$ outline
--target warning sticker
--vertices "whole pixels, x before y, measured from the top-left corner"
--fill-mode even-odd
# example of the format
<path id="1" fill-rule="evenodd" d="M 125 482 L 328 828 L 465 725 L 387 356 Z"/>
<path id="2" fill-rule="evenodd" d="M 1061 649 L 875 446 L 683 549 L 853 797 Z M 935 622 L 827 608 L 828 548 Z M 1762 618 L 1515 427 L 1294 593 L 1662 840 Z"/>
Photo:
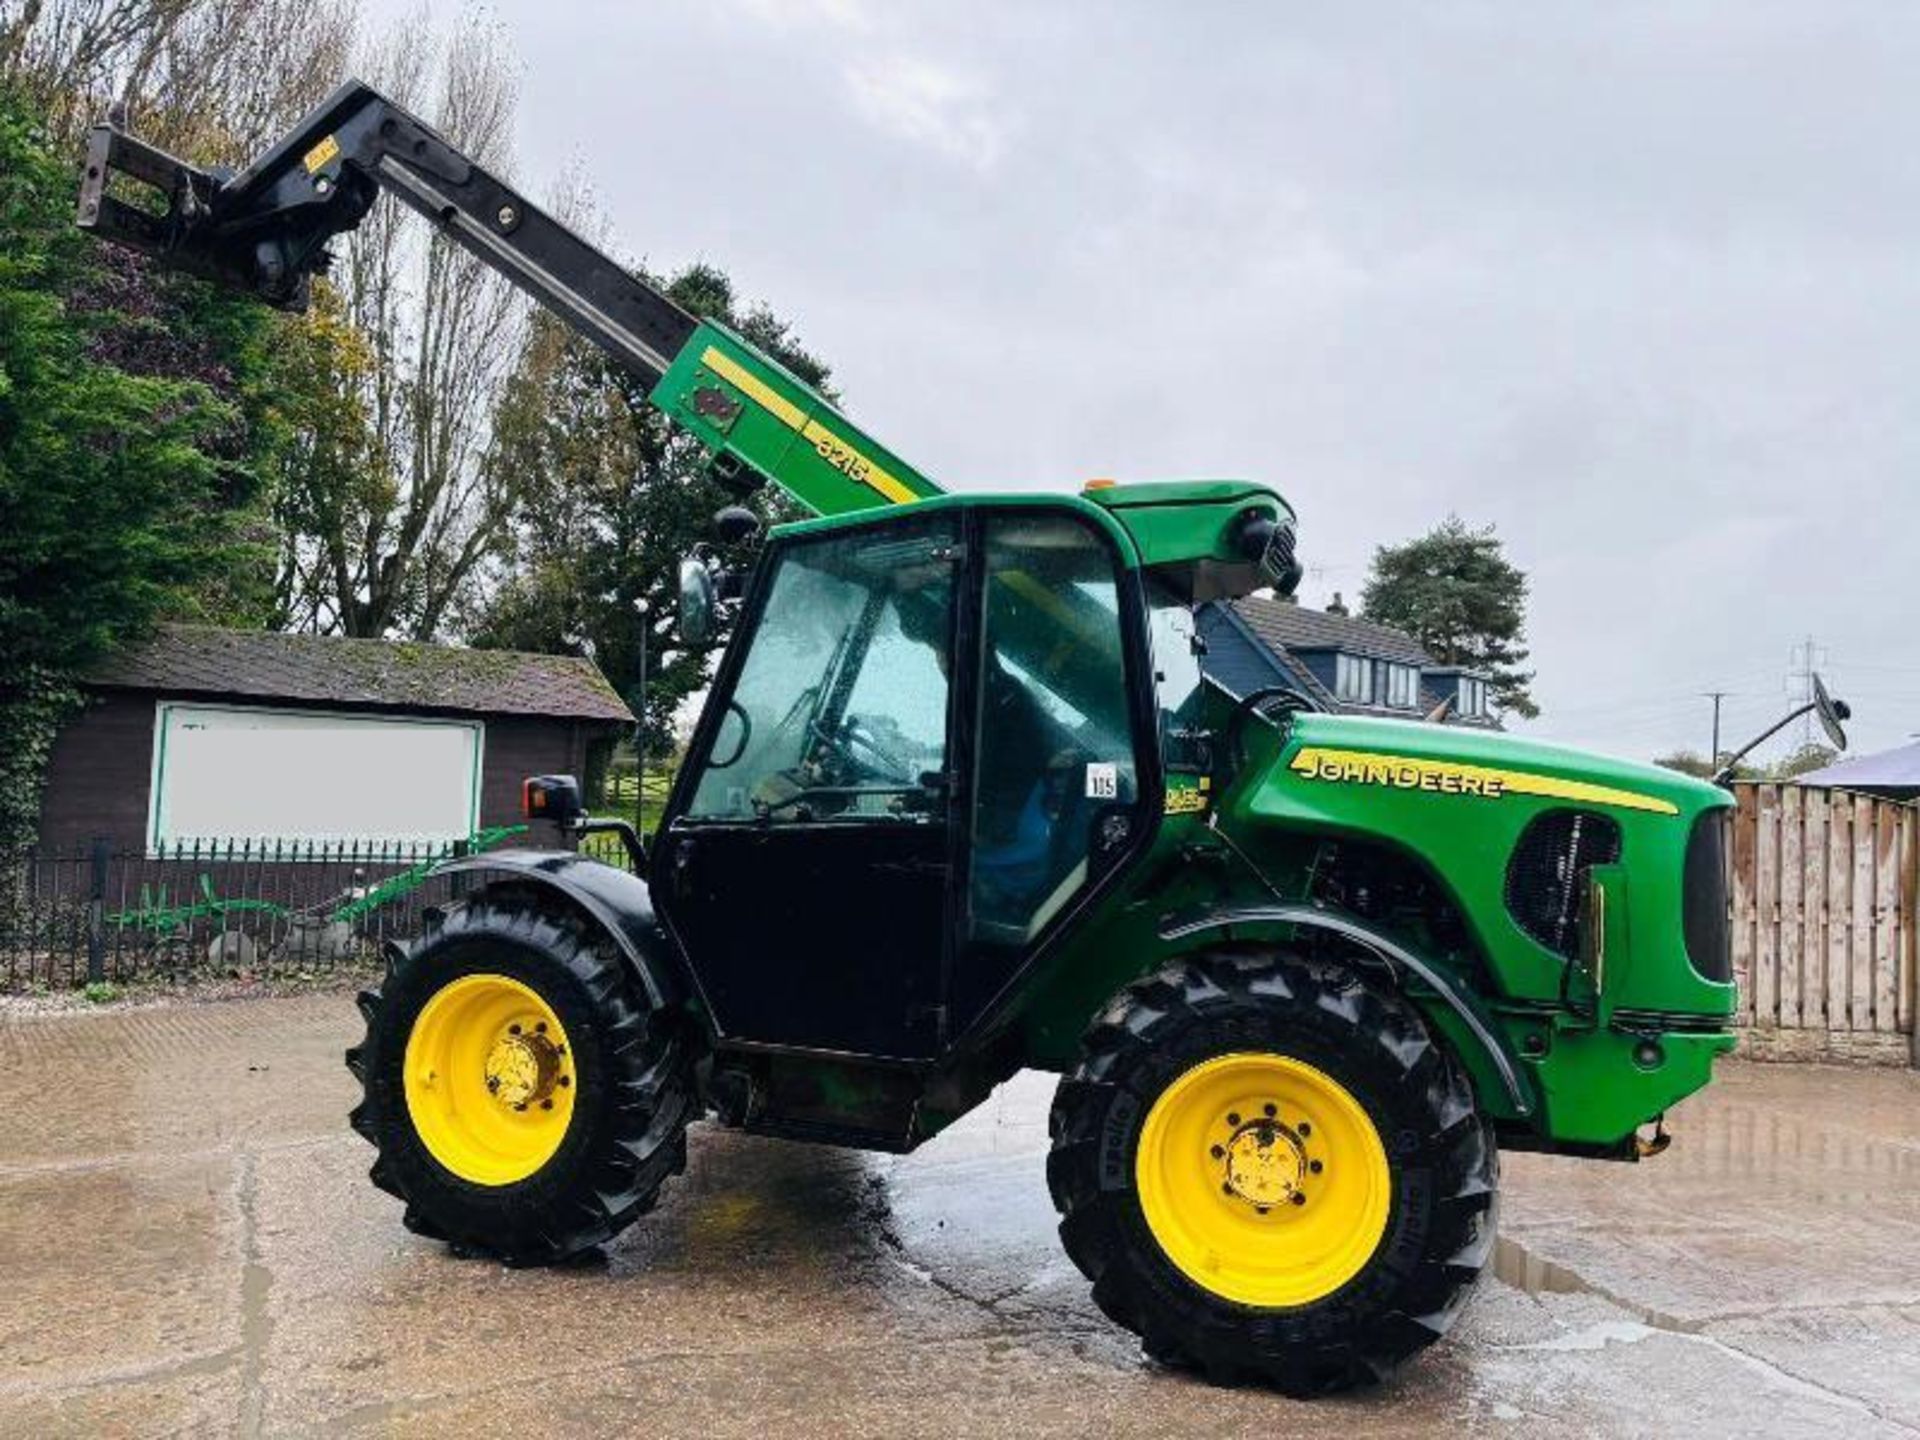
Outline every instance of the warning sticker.
<path id="1" fill-rule="evenodd" d="M 1086 797 L 1094 799 L 1116 799 L 1118 795 L 1118 784 L 1117 765 L 1113 763 L 1093 762 L 1086 765 Z"/>

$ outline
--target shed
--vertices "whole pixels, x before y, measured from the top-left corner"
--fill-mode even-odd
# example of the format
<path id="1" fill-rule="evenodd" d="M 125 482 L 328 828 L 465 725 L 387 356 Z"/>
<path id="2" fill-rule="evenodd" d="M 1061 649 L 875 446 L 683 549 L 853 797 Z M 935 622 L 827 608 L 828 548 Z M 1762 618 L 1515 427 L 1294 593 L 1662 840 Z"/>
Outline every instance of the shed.
<path id="1" fill-rule="evenodd" d="M 415 643 L 168 625 L 143 646 L 119 655 L 83 678 L 89 705 L 56 739 L 44 794 L 40 839 L 43 849 L 61 849 L 104 837 L 117 850 L 138 852 L 234 841 L 391 845 L 461 841 L 480 830 L 519 821 L 519 782 L 529 774 L 584 770 L 591 744 L 611 740 L 634 721 L 631 712 L 591 660 Z"/>
<path id="2" fill-rule="evenodd" d="M 1845 759 L 1797 777 L 1795 784 L 1806 786 L 1840 789 L 1897 800 L 1920 800 L 1920 741 L 1886 751 Z"/>

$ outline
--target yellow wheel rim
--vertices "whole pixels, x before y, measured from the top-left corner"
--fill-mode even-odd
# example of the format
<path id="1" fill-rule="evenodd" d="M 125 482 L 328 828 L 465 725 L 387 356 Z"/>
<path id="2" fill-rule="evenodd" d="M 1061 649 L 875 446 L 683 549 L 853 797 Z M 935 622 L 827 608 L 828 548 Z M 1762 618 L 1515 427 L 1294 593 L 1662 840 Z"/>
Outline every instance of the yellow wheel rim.
<path id="1" fill-rule="evenodd" d="M 495 974 L 471 974 L 450 982 L 432 996 L 416 1018 L 407 1043 L 403 1072 L 406 1103 L 414 1128 L 434 1159 L 462 1180 L 485 1186 L 511 1185 L 537 1173 L 557 1151 L 572 1119 L 576 1083 L 574 1057 L 557 1014 L 535 990 L 515 979 Z"/>
<path id="2" fill-rule="evenodd" d="M 1201 1063 L 1174 1079 L 1151 1108 L 1141 1131 L 1136 1158 L 1136 1188 L 1148 1226 L 1167 1258 L 1190 1280 L 1213 1294 L 1250 1307 L 1276 1308 L 1306 1305 L 1332 1294 L 1360 1272 L 1378 1249 L 1390 1213 L 1391 1179 L 1385 1148 L 1366 1110 L 1343 1085 L 1309 1064 L 1275 1053 L 1232 1053 Z"/>

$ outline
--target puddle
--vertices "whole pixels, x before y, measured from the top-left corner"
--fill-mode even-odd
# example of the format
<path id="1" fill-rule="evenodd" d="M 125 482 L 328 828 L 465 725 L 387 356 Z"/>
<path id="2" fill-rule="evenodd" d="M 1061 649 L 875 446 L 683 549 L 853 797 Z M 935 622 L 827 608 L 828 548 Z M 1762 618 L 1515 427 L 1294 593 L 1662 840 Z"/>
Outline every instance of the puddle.
<path id="1" fill-rule="evenodd" d="M 1503 1235 L 1496 1238 L 1494 1255 L 1488 1271 L 1497 1279 L 1528 1294 L 1602 1294 L 1573 1270 L 1534 1254 L 1518 1241 Z"/>
<path id="2" fill-rule="evenodd" d="M 1497 1236 L 1493 1257 L 1487 1271 L 1492 1277 L 1529 1295 L 1589 1295 L 1610 1304 L 1651 1329 L 1684 1335 L 1697 1335 L 1703 1328 L 1702 1322 L 1686 1320 L 1648 1307 L 1593 1282 L 1572 1269 L 1536 1254 L 1515 1238 L 1505 1235 Z"/>

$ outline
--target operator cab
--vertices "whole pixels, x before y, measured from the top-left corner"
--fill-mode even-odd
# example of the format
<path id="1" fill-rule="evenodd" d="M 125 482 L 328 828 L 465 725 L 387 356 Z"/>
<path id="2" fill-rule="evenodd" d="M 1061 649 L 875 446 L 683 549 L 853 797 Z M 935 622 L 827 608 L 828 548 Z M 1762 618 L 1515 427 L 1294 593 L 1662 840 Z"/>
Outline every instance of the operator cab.
<path id="1" fill-rule="evenodd" d="M 653 879 L 657 904 L 684 943 L 718 1031 L 729 1040 L 928 1059 L 978 1018 L 1020 965 L 1150 831 L 1160 785 L 1144 582 L 1112 520 L 1083 501 L 985 506 L 935 502 L 864 524 L 796 527 L 771 541 L 663 824 Z M 1194 668 L 1190 644 L 1183 639 L 1172 673 Z"/>

